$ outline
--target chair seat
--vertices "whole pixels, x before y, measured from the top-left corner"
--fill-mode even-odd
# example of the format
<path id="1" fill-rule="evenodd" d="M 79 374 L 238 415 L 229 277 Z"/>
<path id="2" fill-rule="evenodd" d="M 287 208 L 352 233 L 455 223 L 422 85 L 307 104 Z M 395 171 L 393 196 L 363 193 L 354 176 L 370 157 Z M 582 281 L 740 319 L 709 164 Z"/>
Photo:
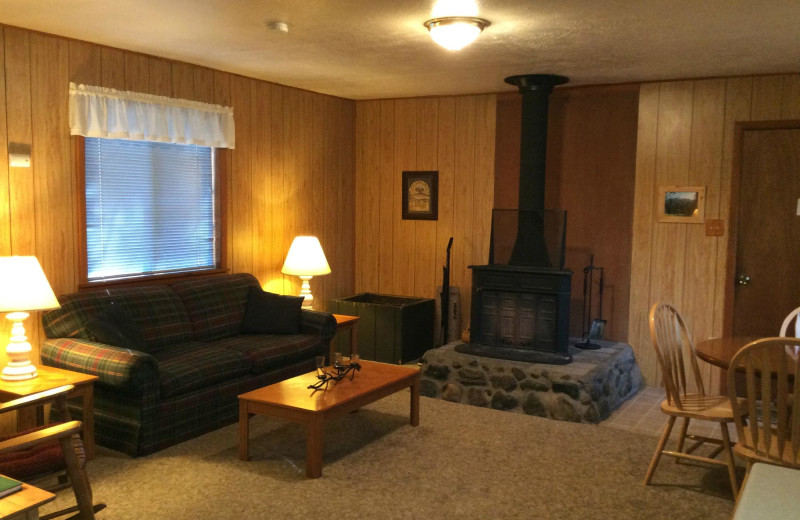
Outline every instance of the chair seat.
<path id="1" fill-rule="evenodd" d="M 24 450 L 0 453 L 0 474 L 22 481 L 28 481 L 44 475 L 64 470 L 66 467 L 61 447 L 58 440 L 54 439 Z M 8 440 L 29 433 L 37 432 L 47 426 L 42 426 L 24 431 L 0 437 L 0 441 Z"/>
<path id="2" fill-rule="evenodd" d="M 675 416 L 706 420 L 714 422 L 729 422 L 733 421 L 733 413 L 729 398 L 726 396 L 694 394 L 681 395 L 681 405 L 680 409 L 675 403 L 671 403 L 666 398 L 661 404 L 661 410 L 666 414 Z M 744 406 L 744 401 L 739 399 L 740 403 Z"/>
<path id="3" fill-rule="evenodd" d="M 748 459 L 800 469 L 800 457 L 792 457 L 791 435 L 787 434 L 786 439 L 783 444 L 783 449 L 779 452 L 778 440 L 774 427 L 771 434 L 769 451 L 765 449 L 763 436 L 759 440 L 759 452 L 749 447 L 754 445 L 751 432 L 746 426 L 741 437 L 734 447 L 734 453 L 739 456 Z M 760 435 L 763 435 L 763 429 L 760 429 Z"/>

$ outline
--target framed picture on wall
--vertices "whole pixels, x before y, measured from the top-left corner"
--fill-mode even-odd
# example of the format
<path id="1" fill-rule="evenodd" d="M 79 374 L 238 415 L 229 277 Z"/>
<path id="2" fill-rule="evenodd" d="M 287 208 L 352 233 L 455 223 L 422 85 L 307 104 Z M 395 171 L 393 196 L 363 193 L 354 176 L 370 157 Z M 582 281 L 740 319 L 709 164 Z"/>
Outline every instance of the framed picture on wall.
<path id="1" fill-rule="evenodd" d="M 705 186 L 691 186 L 687 187 L 677 186 L 661 186 L 659 190 L 659 197 L 658 201 L 659 209 L 658 221 L 672 223 L 704 223 Z"/>
<path id="2" fill-rule="evenodd" d="M 402 219 L 421 220 L 438 220 L 438 171 L 402 171 Z"/>

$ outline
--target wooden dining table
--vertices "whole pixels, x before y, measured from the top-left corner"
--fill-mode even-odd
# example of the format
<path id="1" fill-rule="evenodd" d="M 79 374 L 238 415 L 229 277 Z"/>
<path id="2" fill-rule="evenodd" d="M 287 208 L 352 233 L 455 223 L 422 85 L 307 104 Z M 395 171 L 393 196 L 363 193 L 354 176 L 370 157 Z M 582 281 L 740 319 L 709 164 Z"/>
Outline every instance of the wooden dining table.
<path id="1" fill-rule="evenodd" d="M 735 353 L 745 345 L 760 338 L 757 337 L 729 336 L 727 337 L 711 338 L 698 342 L 695 348 L 697 356 L 701 359 L 713 365 L 721 368 L 727 370 Z"/>
<path id="2" fill-rule="evenodd" d="M 705 361 L 726 371 L 729 369 L 733 356 L 744 346 L 751 342 L 761 338 L 755 337 L 733 336 L 727 337 L 711 338 L 698 342 L 695 348 L 697 357 Z M 743 375 L 746 369 L 742 366 L 737 366 L 737 394 L 741 395 L 741 389 L 744 388 L 744 382 Z M 727 377 L 722 377 L 720 381 L 720 386 L 719 391 L 724 394 L 727 393 Z M 790 381 L 794 379 L 793 370 L 790 366 L 789 371 Z"/>

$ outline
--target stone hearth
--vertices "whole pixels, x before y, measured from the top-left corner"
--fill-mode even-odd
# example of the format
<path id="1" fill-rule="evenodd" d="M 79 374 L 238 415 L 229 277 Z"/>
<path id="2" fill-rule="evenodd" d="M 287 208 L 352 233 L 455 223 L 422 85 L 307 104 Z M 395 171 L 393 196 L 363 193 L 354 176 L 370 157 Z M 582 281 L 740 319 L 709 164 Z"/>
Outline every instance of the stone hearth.
<path id="1" fill-rule="evenodd" d="M 460 341 L 427 351 L 421 359 L 421 394 L 450 401 L 573 422 L 597 423 L 606 418 L 627 399 L 637 393 L 642 383 L 642 377 L 630 344 L 599 341 L 601 348 L 597 350 L 584 350 L 569 346 L 573 362 L 567 365 L 549 365 L 483 357 L 460 353 L 453 350 Z M 580 340 L 572 339 L 571 344 Z"/>

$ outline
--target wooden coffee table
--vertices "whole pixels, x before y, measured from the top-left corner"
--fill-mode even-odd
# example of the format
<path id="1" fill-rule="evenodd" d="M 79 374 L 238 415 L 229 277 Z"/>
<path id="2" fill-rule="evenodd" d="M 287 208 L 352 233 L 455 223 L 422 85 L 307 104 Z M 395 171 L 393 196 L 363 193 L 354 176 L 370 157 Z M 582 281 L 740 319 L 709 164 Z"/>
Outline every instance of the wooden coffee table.
<path id="1" fill-rule="evenodd" d="M 331 418 L 348 413 L 406 388 L 411 388 L 410 409 L 410 424 L 417 427 L 419 423 L 419 369 L 415 367 L 394 365 L 368 361 L 361 361 L 362 370 L 356 373 L 353 380 L 346 378 L 338 382 L 331 382 L 326 390 L 314 391 L 306 387 L 318 381 L 314 371 L 243 394 L 239 396 L 239 459 L 249 460 L 249 420 L 255 413 L 306 425 L 307 431 L 306 476 L 310 478 L 319 478 L 322 473 L 324 423 Z"/>

